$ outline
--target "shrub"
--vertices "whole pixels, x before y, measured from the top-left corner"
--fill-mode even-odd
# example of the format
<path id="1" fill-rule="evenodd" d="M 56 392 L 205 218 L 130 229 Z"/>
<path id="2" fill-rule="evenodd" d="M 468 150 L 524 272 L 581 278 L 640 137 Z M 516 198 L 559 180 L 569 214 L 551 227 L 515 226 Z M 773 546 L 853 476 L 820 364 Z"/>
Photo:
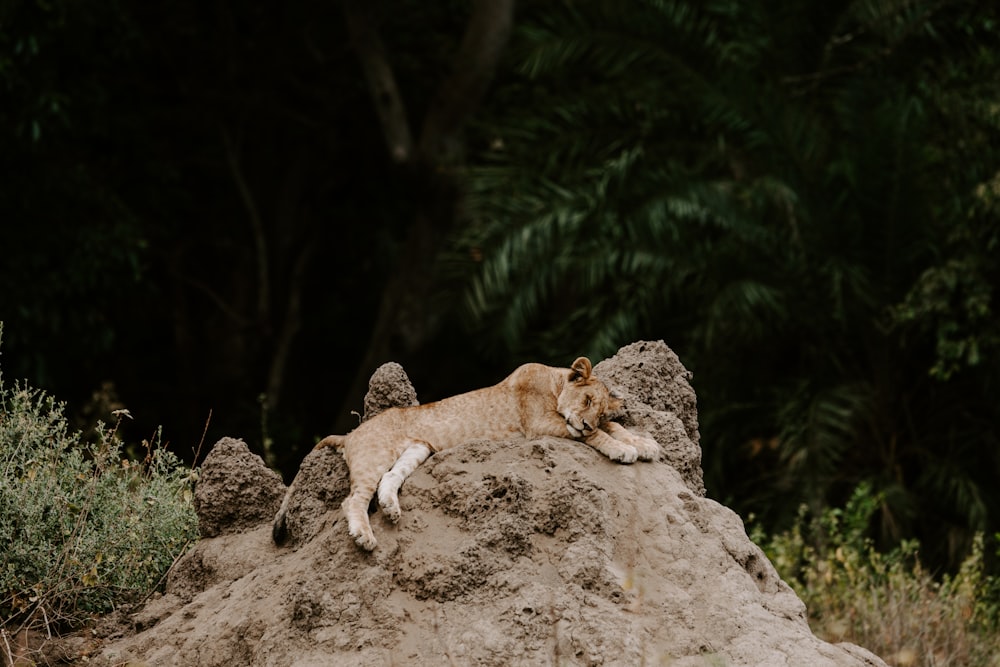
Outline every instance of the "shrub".
<path id="1" fill-rule="evenodd" d="M 95 442 L 89 443 L 69 432 L 63 406 L 45 393 L 22 385 L 6 388 L 0 374 L 0 540 L 0 628 L 7 637 L 23 629 L 63 630 L 77 627 L 89 617 L 141 599 L 156 588 L 174 561 L 197 536 L 191 489 L 193 476 L 171 453 L 160 447 L 158 434 L 153 443 L 143 441 L 144 459 L 136 462 L 124 456 L 117 423 L 111 430 L 100 424 Z M 118 411 L 118 423 L 128 413 Z"/>
<path id="2" fill-rule="evenodd" d="M 769 538 L 756 529 L 753 538 L 760 543 L 783 579 L 791 585 L 807 606 L 811 628 L 819 637 L 832 642 L 847 641 L 862 645 L 898 667 L 995 667 L 1000 665 L 1000 640 L 997 635 L 999 609 L 996 580 L 984 573 L 984 536 L 977 536 L 972 550 L 957 572 L 935 577 L 920 564 L 918 542 L 907 540 L 887 553 L 879 552 L 867 535 L 871 519 L 881 502 L 867 485 L 860 485 L 844 509 L 830 509 L 811 521 L 803 508 L 793 529 Z"/>

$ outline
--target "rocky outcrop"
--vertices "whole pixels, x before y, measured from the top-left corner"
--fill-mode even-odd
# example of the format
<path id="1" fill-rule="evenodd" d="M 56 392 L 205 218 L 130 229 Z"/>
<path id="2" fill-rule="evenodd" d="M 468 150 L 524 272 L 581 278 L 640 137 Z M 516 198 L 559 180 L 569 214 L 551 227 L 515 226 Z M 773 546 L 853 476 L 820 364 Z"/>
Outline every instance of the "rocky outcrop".
<path id="1" fill-rule="evenodd" d="M 660 444 L 663 451 L 661 459 L 678 471 L 689 488 L 700 497 L 705 495 L 702 470 L 696 394 L 690 382 L 693 376 L 682 364 L 676 354 L 662 341 L 640 341 L 621 348 L 614 356 L 597 364 L 594 368 L 594 374 L 604 381 L 614 393 L 624 399 L 624 414 L 621 422 L 628 427 L 648 433 Z"/>
<path id="2" fill-rule="evenodd" d="M 271 520 L 278 508 L 285 491 L 280 475 L 266 467 L 260 457 L 252 453 L 243 441 L 231 438 L 222 438 L 213 447 L 204 461 L 194 495 L 194 505 L 198 518 L 199 533 L 203 537 L 214 537 L 231 532 L 238 532 L 258 526 L 262 522 Z"/>
<path id="3" fill-rule="evenodd" d="M 885 666 L 881 660 L 858 646 L 825 644 L 809 631 L 804 606 L 748 537 L 738 515 L 703 495 L 694 393 L 687 372 L 665 344 L 644 342 L 628 346 L 594 370 L 625 398 L 624 421 L 655 436 L 665 449 L 660 461 L 627 466 L 613 463 L 588 447 L 567 439 L 472 443 L 434 455 L 407 480 L 399 496 L 404 514 L 397 527 L 373 515 L 379 546 L 373 553 L 363 552 L 349 538 L 338 506 L 348 489 L 346 465 L 334 449 L 314 450 L 303 462 L 289 506 L 290 543 L 281 548 L 270 541 L 270 516 L 240 504 L 239 494 L 211 496 L 235 505 L 222 513 L 204 497 L 198 505 L 217 528 L 214 537 L 203 539 L 173 568 L 165 594 L 134 617 L 136 633 L 106 645 L 97 663 L 140 662 L 149 665 L 260 665 L 275 666 L 425 664 L 486 665 L 734 665 Z M 208 457 L 202 478 L 225 478 L 248 465 L 240 449 L 224 439 L 224 455 Z M 373 383 L 373 391 L 407 400 L 408 391 Z M 218 521 L 218 514 L 254 516 L 257 524 Z M 274 504 L 269 492 L 243 494 L 249 502 Z M 272 487 L 262 461 L 258 473 L 245 476 Z M 383 375 L 400 379 L 394 368 Z"/>

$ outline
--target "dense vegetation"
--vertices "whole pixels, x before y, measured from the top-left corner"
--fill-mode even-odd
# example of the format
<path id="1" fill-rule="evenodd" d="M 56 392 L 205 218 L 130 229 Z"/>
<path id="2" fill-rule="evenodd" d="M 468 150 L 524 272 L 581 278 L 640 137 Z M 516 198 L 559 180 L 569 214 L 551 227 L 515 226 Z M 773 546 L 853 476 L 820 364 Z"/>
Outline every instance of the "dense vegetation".
<path id="1" fill-rule="evenodd" d="M 917 538 L 923 565 L 935 575 L 958 572 L 983 536 L 984 568 L 992 570 L 1000 513 L 1000 356 L 1000 86 L 1000 6 L 985 0 L 732 1 L 480 1 L 469 3 L 290 2 L 148 3 L 16 0 L 0 6 L 0 319 L 7 321 L 5 370 L 69 401 L 69 417 L 82 428 L 104 409 L 127 406 L 136 419 L 119 427 L 148 440 L 163 423 L 165 440 L 190 463 L 201 436 L 240 435 L 288 474 L 315 436 L 346 424 L 375 365 L 390 358 L 405 364 L 424 400 L 494 381 L 526 358 L 563 364 L 582 352 L 598 358 L 637 338 L 663 338 L 696 375 L 708 492 L 775 533 L 795 526 L 801 504 L 814 516 L 845 504 L 862 483 L 877 501 L 867 528 L 883 552 Z"/>
<path id="2" fill-rule="evenodd" d="M 197 537 L 192 495 L 194 474 L 154 441 L 131 447 L 142 457 L 130 456 L 115 427 L 100 426 L 90 435 L 70 431 L 62 404 L 40 391 L 21 384 L 5 385 L 0 375 L 0 534 L 4 538 L 0 569 L 0 664 L 12 664 L 11 655 L 18 648 L 20 631 L 27 629 L 49 636 L 77 627 L 93 616 L 145 598 L 161 584 L 169 567 Z"/>
<path id="3" fill-rule="evenodd" d="M 483 337 L 500 338 L 506 347 L 528 357 L 577 348 L 605 355 L 625 340 L 660 334 L 683 353 L 699 392 L 708 481 L 713 493 L 759 515 L 767 525 L 787 525 L 801 501 L 817 512 L 833 499 L 840 504 L 860 482 L 868 482 L 883 500 L 876 517 L 884 543 L 919 534 L 932 557 L 958 563 L 975 533 L 996 525 L 997 424 L 998 334 L 994 286 L 1000 283 L 1000 176 L 997 168 L 998 94 L 987 87 L 998 64 L 996 17 L 969 3 L 850 3 L 840 14 L 814 3 L 641 3 L 629 12 L 597 2 L 536 8 L 516 44 L 518 69 L 489 120 L 498 147 L 472 175 L 477 214 L 465 235 L 484 255 L 466 295 Z"/>

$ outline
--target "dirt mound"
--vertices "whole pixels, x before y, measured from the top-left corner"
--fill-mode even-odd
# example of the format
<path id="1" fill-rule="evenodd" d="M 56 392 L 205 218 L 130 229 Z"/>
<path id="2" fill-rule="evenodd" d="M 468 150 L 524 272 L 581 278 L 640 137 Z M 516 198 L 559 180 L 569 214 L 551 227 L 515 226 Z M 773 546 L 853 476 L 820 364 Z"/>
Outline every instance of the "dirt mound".
<path id="1" fill-rule="evenodd" d="M 216 535 L 201 540 L 173 569 L 164 595 L 133 617 L 135 633 L 106 645 L 96 664 L 296 666 L 418 664 L 495 665 L 885 665 L 879 658 L 855 646 L 823 643 L 809 632 L 803 605 L 748 537 L 737 514 L 703 496 L 694 397 L 686 370 L 662 342 L 633 344 L 599 365 L 596 372 L 626 398 L 624 421 L 655 436 L 665 448 L 661 462 L 618 465 L 578 442 L 556 438 L 503 442 L 475 442 L 434 455 L 407 480 L 400 495 L 403 515 L 397 527 L 373 515 L 379 546 L 372 554 L 358 549 L 348 535 L 338 506 L 348 489 L 346 465 L 332 448 L 313 452 L 304 460 L 289 507 L 289 544 L 279 548 L 271 542 L 270 514 L 277 508 L 269 475 L 257 458 L 258 473 L 246 474 L 251 455 L 232 440 L 222 439 L 204 466 L 203 480 L 224 480 L 231 474 L 260 480 L 263 491 L 203 494 L 198 509 Z M 373 383 L 372 392 L 410 402 L 409 392 Z M 409 385 L 400 368 L 383 374 Z M 230 507 L 210 509 L 214 498 Z"/>
<path id="2" fill-rule="evenodd" d="M 621 348 L 613 357 L 594 366 L 594 373 L 605 382 L 614 393 L 624 399 L 624 415 L 621 421 L 626 426 L 649 434 L 660 444 L 663 451 L 661 458 L 679 472 L 690 489 L 700 496 L 705 495 L 702 470 L 696 394 L 690 382 L 693 376 L 682 364 L 676 354 L 662 341 L 652 342 L 640 341 Z"/>
<path id="3" fill-rule="evenodd" d="M 200 478 L 195 490 L 194 505 L 199 520 L 198 524 L 201 537 L 213 537 L 229 532 L 239 532 L 272 519 L 286 491 L 279 474 L 264 467 L 260 458 L 250 452 L 246 444 L 233 438 L 222 438 L 213 447 L 204 461 Z"/>

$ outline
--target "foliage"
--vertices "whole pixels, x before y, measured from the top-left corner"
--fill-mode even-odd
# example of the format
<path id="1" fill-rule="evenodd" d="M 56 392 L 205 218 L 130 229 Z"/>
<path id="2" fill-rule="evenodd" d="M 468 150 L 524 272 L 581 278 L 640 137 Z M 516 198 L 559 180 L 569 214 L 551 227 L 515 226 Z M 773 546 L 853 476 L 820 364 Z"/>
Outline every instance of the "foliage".
<path id="1" fill-rule="evenodd" d="M 6 223 L 0 229 L 0 246 L 8 250 L 0 267 L 0 315 L 9 325 L 7 349 L 20 351 L 7 364 L 22 377 L 30 372 L 37 385 L 53 386 L 64 366 L 52 355 L 55 348 L 82 364 L 110 350 L 116 341 L 112 303 L 133 296 L 145 267 L 148 235 L 121 194 L 122 185 L 144 180 L 135 161 L 128 175 L 118 165 L 142 154 L 140 139 L 125 112 L 128 108 L 107 83 L 119 75 L 137 41 L 135 30 L 117 2 L 89 2 L 14 0 L 0 6 L 0 156 L 0 206 Z"/>
<path id="2" fill-rule="evenodd" d="M 867 485 L 857 487 L 844 509 L 829 509 L 811 520 L 804 507 L 795 526 L 768 539 L 758 527 L 754 534 L 785 581 L 790 583 L 807 607 L 811 626 L 818 636 L 832 642 L 849 641 L 865 647 L 899 667 L 921 666 L 932 667 L 995 667 L 1000 650 L 1000 599 L 995 578 L 984 575 L 984 539 L 980 533 L 957 572 L 937 579 L 920 564 L 918 542 L 908 540 L 889 552 L 880 552 L 866 536 L 880 501 Z"/>
<path id="3" fill-rule="evenodd" d="M 0 532 L 4 537 L 0 567 L 0 627 L 11 635 L 25 627 L 57 629 L 76 626 L 92 614 L 107 612 L 123 604 L 137 601 L 160 585 L 167 569 L 196 537 L 196 518 L 192 507 L 191 474 L 178 464 L 174 456 L 154 443 L 144 442 L 145 460 L 135 461 L 123 457 L 123 446 L 117 435 L 117 428 L 99 428 L 99 437 L 92 445 L 80 441 L 79 436 L 69 433 L 62 405 L 44 393 L 20 384 L 8 388 L 0 384 Z"/>
<path id="4" fill-rule="evenodd" d="M 898 325 L 924 333 L 935 341 L 935 359 L 929 373 L 936 378 L 948 379 L 965 368 L 977 367 L 995 355 L 1000 346 L 1000 319 L 995 312 L 995 287 L 1000 279 L 1000 196 L 1000 169 L 987 181 L 979 184 L 973 190 L 966 217 L 949 233 L 942 260 L 922 273 L 904 299 L 893 311 L 893 320 Z"/>
<path id="5" fill-rule="evenodd" d="M 530 3 L 512 53 L 519 73 L 499 89 L 496 115 L 480 126 L 483 166 L 470 174 L 470 224 L 457 240 L 456 264 L 467 272 L 466 309 L 475 331 L 493 348 L 524 358 L 566 358 L 577 350 L 599 357 L 638 337 L 665 338 L 696 376 L 708 491 L 745 513 L 756 512 L 770 527 L 789 525 L 800 502 L 817 512 L 865 480 L 881 491 L 879 538 L 887 543 L 918 535 L 929 546 L 924 555 L 957 567 L 976 532 L 997 524 L 1000 500 L 992 481 L 999 467 L 997 402 L 988 399 L 1000 374 L 996 345 L 997 213 L 992 193 L 1000 142 L 1000 98 L 991 81 L 1000 51 L 1000 16 L 995 9 L 961 0 L 897 3 L 639 2 L 624 13 L 616 3 L 595 0 L 583 3 Z"/>

